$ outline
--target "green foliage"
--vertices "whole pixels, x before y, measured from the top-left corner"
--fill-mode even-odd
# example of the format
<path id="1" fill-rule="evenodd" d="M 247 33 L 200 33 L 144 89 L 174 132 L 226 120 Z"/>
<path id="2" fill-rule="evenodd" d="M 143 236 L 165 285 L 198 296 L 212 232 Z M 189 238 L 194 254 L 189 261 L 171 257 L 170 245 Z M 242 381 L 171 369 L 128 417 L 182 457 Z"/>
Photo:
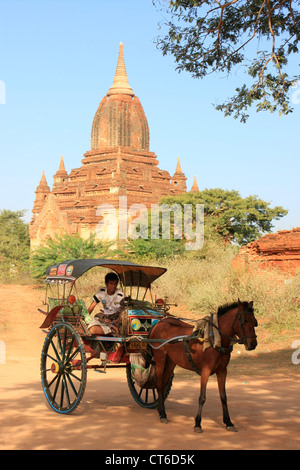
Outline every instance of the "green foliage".
<path id="1" fill-rule="evenodd" d="M 271 231 L 273 227 L 272 221 L 277 220 L 286 215 L 288 211 L 279 206 L 271 208 L 269 203 L 264 201 L 255 195 L 242 198 L 238 191 L 217 188 L 215 189 L 207 189 L 197 192 L 190 192 L 177 196 L 164 197 L 161 202 L 171 205 L 176 203 L 184 207 L 185 204 L 191 204 L 195 207 L 198 204 L 204 204 L 204 220 L 205 240 L 210 239 L 216 240 L 221 238 L 224 242 L 234 242 L 240 244 L 246 244 L 258 238 L 263 234 Z"/>
<path id="2" fill-rule="evenodd" d="M 112 243 L 95 242 L 95 236 L 85 240 L 77 235 L 71 235 L 65 234 L 54 239 L 50 239 L 43 245 L 38 248 L 32 253 L 31 260 L 31 264 L 32 276 L 35 278 L 42 278 L 45 274 L 47 267 L 51 265 L 59 263 L 66 260 L 79 259 L 106 258 L 110 258 L 115 256 L 119 253 L 115 250 L 110 250 Z"/>
<path id="3" fill-rule="evenodd" d="M 28 228 L 28 224 L 22 220 L 25 214 L 24 210 L 15 211 L 5 210 L 0 210 L 0 252 L 1 268 L 0 279 L 5 282 L 6 282 L 26 271 L 28 264 L 30 245 Z"/>
<path id="4" fill-rule="evenodd" d="M 5 258 L 14 260 L 17 258 L 21 260 L 27 259 L 29 254 L 29 240 L 28 225 L 21 219 L 26 214 L 24 210 L 15 211 L 5 210 L 0 210 L 0 256 Z"/>
<path id="5" fill-rule="evenodd" d="M 225 103 L 215 107 L 224 112 L 224 116 L 232 116 L 245 122 L 249 116 L 246 112 L 255 102 L 257 111 L 267 110 L 271 112 L 277 111 L 281 114 L 287 114 L 293 111 L 289 101 L 289 90 L 300 77 L 299 73 L 293 76 L 287 72 L 289 56 L 298 53 L 298 46 L 300 38 L 300 21 L 299 0 L 284 1 L 280 0 L 265 1 L 249 0 L 222 1 L 210 0 L 172 0 L 165 2 L 153 0 L 153 4 L 162 6 L 171 17 L 164 25 L 167 29 L 167 34 L 157 39 L 157 45 L 162 51 L 163 55 L 170 54 L 174 56 L 178 71 L 187 71 L 195 78 L 202 78 L 210 74 L 224 72 L 229 75 L 237 67 L 242 68 L 253 82 L 252 86 L 243 85 L 236 89 L 236 94 Z M 267 50 L 260 50 L 266 45 Z"/>
<path id="6" fill-rule="evenodd" d="M 173 257 L 177 255 L 181 255 L 185 252 L 185 248 L 184 244 L 180 241 L 159 239 L 157 240 L 145 239 L 132 240 L 127 243 L 126 250 L 129 256 L 133 256 L 136 260 L 143 259 L 149 259 L 147 260 L 164 258 Z"/>

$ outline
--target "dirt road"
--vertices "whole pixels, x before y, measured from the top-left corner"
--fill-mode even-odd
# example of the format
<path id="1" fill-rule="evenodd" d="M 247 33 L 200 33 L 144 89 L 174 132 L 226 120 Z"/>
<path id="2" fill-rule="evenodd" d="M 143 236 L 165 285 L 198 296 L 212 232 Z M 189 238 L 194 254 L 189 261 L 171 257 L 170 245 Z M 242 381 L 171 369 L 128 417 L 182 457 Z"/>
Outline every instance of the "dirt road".
<path id="1" fill-rule="evenodd" d="M 169 424 L 160 424 L 156 410 L 145 410 L 136 404 L 130 394 L 126 381 L 125 370 L 109 370 L 106 374 L 89 371 L 86 391 L 80 406 L 72 415 L 62 416 L 49 409 L 42 391 L 40 376 L 40 355 L 45 335 L 39 328 L 44 318 L 37 310 L 43 298 L 43 291 L 29 286 L 0 286 L 0 340 L 6 344 L 6 364 L 0 364 L 0 450 L 7 449 L 17 450 L 90 449 L 117 450 L 168 450 L 241 449 L 300 449 L 300 404 L 299 400 L 300 366 L 292 373 L 267 376 L 229 376 L 227 388 L 228 402 L 232 420 L 238 429 L 239 433 L 230 433 L 225 430 L 222 421 L 221 408 L 215 378 L 210 379 L 203 415 L 203 434 L 194 434 L 193 429 L 199 393 L 199 379 L 193 375 L 177 373 L 167 405 Z"/>

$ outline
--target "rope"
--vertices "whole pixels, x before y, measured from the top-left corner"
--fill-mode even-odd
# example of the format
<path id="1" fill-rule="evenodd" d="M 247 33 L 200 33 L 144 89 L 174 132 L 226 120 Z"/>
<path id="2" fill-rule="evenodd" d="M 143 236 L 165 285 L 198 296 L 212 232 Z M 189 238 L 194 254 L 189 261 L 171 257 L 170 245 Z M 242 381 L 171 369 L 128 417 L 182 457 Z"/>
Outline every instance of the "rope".
<path id="1" fill-rule="evenodd" d="M 151 348 L 156 349 L 156 350 L 159 349 L 169 343 L 172 342 L 176 343 L 177 342 L 183 342 L 188 340 L 189 341 L 193 339 L 197 339 L 197 337 L 190 336 L 186 335 L 182 335 L 182 336 L 173 337 L 164 341 L 162 344 L 156 347 L 151 344 L 150 343 Z M 150 340 L 146 342 L 152 343 L 150 342 L 159 342 L 162 340 L 153 340 L 149 339 Z"/>

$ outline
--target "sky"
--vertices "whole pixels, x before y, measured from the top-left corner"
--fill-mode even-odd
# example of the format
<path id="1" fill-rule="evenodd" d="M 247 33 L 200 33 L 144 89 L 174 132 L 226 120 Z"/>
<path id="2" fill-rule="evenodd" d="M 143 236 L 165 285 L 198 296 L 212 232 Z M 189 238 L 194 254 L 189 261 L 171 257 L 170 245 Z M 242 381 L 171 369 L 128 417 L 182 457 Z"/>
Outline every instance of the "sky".
<path id="1" fill-rule="evenodd" d="M 242 197 L 257 195 L 274 206 L 282 206 L 290 212 L 276 223 L 274 230 L 285 230 L 300 226 L 299 180 L 300 170 L 300 86 L 294 89 L 294 113 L 280 118 L 277 114 L 251 112 L 249 120 L 244 124 L 215 110 L 212 103 L 222 103 L 232 96 L 236 87 L 244 83 L 244 76 L 241 70 L 229 77 L 211 76 L 199 80 L 184 72 L 179 74 L 175 69 L 174 59 L 170 56 L 164 57 L 155 44 L 156 37 L 160 34 L 159 25 L 164 19 L 164 14 L 156 10 L 151 0 L 0 0 L 0 209 L 26 210 L 26 220 L 30 220 L 36 190 L 44 170 L 48 184 L 51 188 L 62 155 L 68 172 L 81 166 L 84 153 L 90 149 L 90 134 L 94 115 L 100 102 L 112 84 L 118 57 L 119 42 L 123 42 L 126 68 L 130 85 L 142 103 L 150 128 L 150 150 L 157 155 L 160 168 L 174 174 L 178 156 L 190 190 L 196 174 L 199 189 L 220 188 L 239 191 Z"/>

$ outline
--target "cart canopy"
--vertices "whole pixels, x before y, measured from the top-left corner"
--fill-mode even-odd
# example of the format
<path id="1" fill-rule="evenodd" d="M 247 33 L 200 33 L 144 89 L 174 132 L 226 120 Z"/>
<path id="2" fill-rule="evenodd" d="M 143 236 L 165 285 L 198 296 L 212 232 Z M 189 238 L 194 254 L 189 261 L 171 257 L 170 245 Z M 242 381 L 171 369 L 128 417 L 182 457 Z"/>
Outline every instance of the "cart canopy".
<path id="1" fill-rule="evenodd" d="M 49 266 L 46 271 L 46 277 L 45 282 L 55 282 L 59 281 L 63 282 L 74 281 L 77 279 L 90 269 L 94 267 L 102 267 L 113 270 L 119 277 L 123 285 L 128 286 L 133 286 L 148 287 L 158 278 L 168 270 L 165 268 L 139 265 L 128 261 L 105 259 L 81 259 L 79 260 L 68 260 L 58 264 Z"/>

